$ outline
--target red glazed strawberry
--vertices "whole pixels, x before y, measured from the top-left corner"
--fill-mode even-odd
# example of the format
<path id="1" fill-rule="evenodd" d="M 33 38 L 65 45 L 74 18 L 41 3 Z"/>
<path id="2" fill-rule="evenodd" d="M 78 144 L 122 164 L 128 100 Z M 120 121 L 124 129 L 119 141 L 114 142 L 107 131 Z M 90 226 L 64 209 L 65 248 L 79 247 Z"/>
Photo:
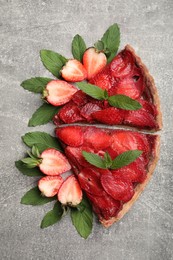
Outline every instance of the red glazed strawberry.
<path id="1" fill-rule="evenodd" d="M 144 167 L 140 164 L 135 161 L 129 165 L 116 170 L 111 170 L 114 176 L 119 177 L 120 179 L 122 178 L 129 181 L 134 182 L 138 182 L 142 183 L 145 180 L 146 176 L 146 171 Z"/>
<path id="2" fill-rule="evenodd" d="M 77 205 L 81 202 L 82 198 L 82 191 L 78 182 L 75 176 L 73 175 L 72 175 L 68 177 L 61 186 L 58 193 L 58 200 L 64 205 L 75 206 Z"/>
<path id="3" fill-rule="evenodd" d="M 138 99 L 138 102 L 142 105 L 143 109 L 144 110 L 150 114 L 154 117 L 157 115 L 157 111 L 155 105 L 151 103 L 150 103 L 147 101 L 142 99 Z"/>
<path id="4" fill-rule="evenodd" d="M 125 202 L 129 201 L 132 197 L 134 195 L 134 191 L 133 186 L 131 182 L 121 178 L 114 176 L 110 171 L 109 173 L 103 174 L 101 176 L 101 183 L 104 189 L 113 199 L 118 200 Z"/>
<path id="5" fill-rule="evenodd" d="M 81 109 L 80 114 L 81 112 L 81 114 L 88 122 L 92 122 L 93 120 L 92 113 L 97 112 L 95 111 L 100 111 L 101 109 L 101 107 L 96 104 L 90 102 L 90 103 L 85 104 Z"/>
<path id="6" fill-rule="evenodd" d="M 58 175 L 67 171 L 71 169 L 71 167 L 68 161 L 64 155 L 55 149 L 51 148 L 49 149 L 47 149 L 41 153 L 40 157 L 42 160 L 40 164 L 39 165 L 40 170 L 45 174 L 48 175 Z"/>
<path id="7" fill-rule="evenodd" d="M 110 67 L 108 64 L 101 72 L 97 74 L 89 80 L 90 83 L 95 85 L 103 89 L 106 89 L 107 90 L 111 88 L 115 81 L 113 77 L 111 75 L 110 71 Z"/>
<path id="8" fill-rule="evenodd" d="M 43 95 L 49 103 L 55 106 L 59 106 L 68 102 L 72 97 L 75 92 L 77 92 L 77 89 L 73 86 L 64 81 L 60 80 L 52 80 L 47 84 L 46 88 L 43 93 Z"/>
<path id="9" fill-rule="evenodd" d="M 121 109 L 118 109 L 114 107 L 109 107 L 105 109 L 103 109 L 103 110 L 92 113 L 92 117 L 97 121 L 105 124 L 112 125 L 117 124 L 117 125 L 122 123 L 125 115 L 125 111 Z"/>
<path id="10" fill-rule="evenodd" d="M 84 143 L 85 145 L 95 149 L 97 151 L 104 149 L 110 145 L 110 142 L 111 138 L 106 131 L 98 128 L 92 127 L 88 128 L 87 127 L 84 133 Z"/>
<path id="11" fill-rule="evenodd" d="M 81 187 L 84 191 L 93 195 L 100 196 L 102 196 L 104 191 L 101 184 L 100 179 L 100 173 L 97 171 L 91 168 L 84 168 L 78 175 L 78 179 Z"/>
<path id="12" fill-rule="evenodd" d="M 115 57 L 110 64 L 110 68 L 111 74 L 113 77 L 118 78 L 126 77 L 127 75 L 131 75 L 133 71 L 134 61 L 132 55 L 129 51 L 124 50 Z"/>
<path id="13" fill-rule="evenodd" d="M 94 196 L 88 193 L 87 192 L 87 197 L 89 198 L 92 203 L 93 209 L 94 211 L 99 217 L 101 219 L 103 218 L 107 220 L 111 218 L 112 217 L 116 216 L 118 212 L 122 209 L 122 203 L 119 201 L 115 200 L 110 196 L 109 196 L 105 191 L 103 196 Z"/>
<path id="14" fill-rule="evenodd" d="M 106 66 L 107 60 L 105 53 L 99 52 L 94 48 L 90 48 L 86 50 L 83 56 L 83 63 L 85 68 L 87 72 L 87 79 L 89 79 L 94 76 L 98 73 Z"/>
<path id="15" fill-rule="evenodd" d="M 38 183 L 38 187 L 42 194 L 47 197 L 52 197 L 56 195 L 58 193 L 59 189 L 63 182 L 64 181 L 62 177 L 60 176 L 48 176 L 41 178 Z"/>
<path id="16" fill-rule="evenodd" d="M 142 108 L 143 109 L 141 109 L 134 111 L 130 111 L 126 114 L 124 122 L 128 124 L 136 127 L 143 128 L 152 129 L 157 128 L 157 125 L 154 117 Z"/>
<path id="17" fill-rule="evenodd" d="M 74 102 L 71 101 L 63 107 L 61 109 L 58 114 L 59 114 L 59 117 L 63 122 L 68 124 L 71 123 L 82 121 L 84 121 L 84 118 L 80 115 L 80 111 L 78 107 Z"/>
<path id="18" fill-rule="evenodd" d="M 84 67 L 78 60 L 74 59 L 71 59 L 67 61 L 67 63 L 63 67 L 61 71 L 61 74 L 63 78 L 67 81 L 74 82 L 81 81 L 85 79 L 86 79 L 87 75 L 86 69 Z"/>
<path id="19" fill-rule="evenodd" d="M 75 147 L 81 146 L 83 143 L 83 132 L 81 128 L 82 127 L 76 126 L 68 126 L 64 128 L 57 128 L 56 131 L 56 136 L 62 140 L 65 144 Z"/>
<path id="20" fill-rule="evenodd" d="M 80 90 L 78 91 L 73 95 L 72 100 L 76 105 L 80 106 L 84 105 L 88 102 L 88 98 L 86 94 Z"/>

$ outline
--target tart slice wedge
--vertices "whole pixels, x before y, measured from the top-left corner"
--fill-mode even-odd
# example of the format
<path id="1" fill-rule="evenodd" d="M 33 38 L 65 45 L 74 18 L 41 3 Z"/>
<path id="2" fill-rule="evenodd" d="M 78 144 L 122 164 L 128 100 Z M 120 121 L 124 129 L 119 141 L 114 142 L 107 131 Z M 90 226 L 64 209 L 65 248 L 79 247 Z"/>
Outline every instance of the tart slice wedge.
<path id="1" fill-rule="evenodd" d="M 90 88 L 95 86 L 106 92 L 105 98 L 97 98 L 90 95 L 88 91 L 89 85 L 85 84 L 82 88 L 73 95 L 69 103 L 66 104 L 55 117 L 55 125 L 67 123 L 68 124 L 76 122 L 89 123 L 100 123 L 110 125 L 126 125 L 140 129 L 152 130 L 153 131 L 162 129 L 162 120 L 159 97 L 157 91 L 153 78 L 146 67 L 130 45 L 127 45 L 117 56 L 98 73 L 89 79 Z M 130 108 L 121 103 L 127 103 L 135 101 L 138 102 L 138 108 Z M 131 100 L 126 100 L 126 97 L 130 98 Z M 78 86 L 80 89 L 80 86 L 81 82 Z"/>
<path id="2" fill-rule="evenodd" d="M 77 177 L 81 187 L 89 199 L 95 212 L 103 226 L 108 227 L 123 217 L 128 211 L 144 189 L 147 184 L 150 180 L 156 165 L 159 155 L 159 135 L 146 134 L 133 131 L 123 130 L 116 130 L 103 128 L 99 128 L 94 126 L 65 126 L 55 129 L 56 135 L 61 141 L 64 147 L 66 156 L 71 164 L 73 170 Z M 132 157 L 128 157 L 131 153 Z"/>

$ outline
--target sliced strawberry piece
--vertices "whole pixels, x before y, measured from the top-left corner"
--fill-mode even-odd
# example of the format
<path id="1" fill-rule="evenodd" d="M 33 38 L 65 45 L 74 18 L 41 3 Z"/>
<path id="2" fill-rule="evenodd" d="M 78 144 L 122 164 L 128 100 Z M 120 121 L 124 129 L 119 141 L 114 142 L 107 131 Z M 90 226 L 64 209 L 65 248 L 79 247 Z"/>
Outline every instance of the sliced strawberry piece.
<path id="1" fill-rule="evenodd" d="M 49 148 L 51 149 L 47 149 L 41 153 L 40 157 L 42 158 L 42 162 L 39 165 L 40 170 L 45 174 L 48 175 L 58 175 L 67 171 L 71 169 L 71 166 L 66 158 L 63 154 L 56 150 L 57 149 Z"/>
<path id="2" fill-rule="evenodd" d="M 100 179 L 100 173 L 98 171 L 94 170 L 91 168 L 84 168 L 78 175 L 78 179 L 81 187 L 84 191 L 93 195 L 100 196 L 102 196 L 104 191 L 101 184 Z"/>
<path id="3" fill-rule="evenodd" d="M 112 198 L 116 200 L 120 200 L 124 202 L 126 202 L 130 200 L 134 194 L 134 191 L 133 186 L 131 182 L 121 178 L 114 176 L 110 171 L 109 173 L 101 175 L 101 183 L 104 189 Z"/>
<path id="4" fill-rule="evenodd" d="M 157 128 L 157 126 L 155 118 L 153 116 L 143 109 L 138 109 L 140 110 L 132 111 L 128 111 L 128 113 L 126 113 L 125 120 L 124 122 L 129 125 L 141 128 L 152 129 Z"/>
<path id="5" fill-rule="evenodd" d="M 133 99 L 136 99 L 140 97 L 141 93 L 140 89 L 138 89 L 133 79 L 131 78 L 124 78 L 118 82 L 115 87 L 112 88 L 109 92 L 109 94 L 110 96 L 119 94 L 128 96 Z"/>
<path id="6" fill-rule="evenodd" d="M 141 104 L 143 108 L 141 108 L 150 114 L 154 117 L 157 115 L 157 110 L 154 104 L 150 103 L 147 101 L 142 99 L 138 99 L 138 103 L 139 101 L 140 103 Z"/>
<path id="7" fill-rule="evenodd" d="M 112 125 L 117 124 L 117 125 L 122 123 L 125 115 L 125 111 L 121 109 L 118 109 L 114 107 L 109 107 L 105 109 L 103 109 L 103 110 L 92 113 L 92 117 L 97 121 L 105 124 Z"/>
<path id="8" fill-rule="evenodd" d="M 59 117 L 59 113 L 57 113 L 53 118 L 53 123 L 57 126 L 61 125 L 62 123 L 62 122 Z"/>
<path id="9" fill-rule="evenodd" d="M 101 72 L 97 74 L 89 80 L 90 83 L 99 87 L 103 89 L 106 89 L 107 90 L 111 88 L 115 81 L 113 77 L 111 75 L 110 71 L 110 67 L 108 64 Z"/>
<path id="10" fill-rule="evenodd" d="M 80 106 L 85 105 L 88 101 L 88 97 L 85 93 L 80 90 L 78 91 L 73 95 L 72 100 L 76 105 Z"/>
<path id="11" fill-rule="evenodd" d="M 84 121 L 84 118 L 80 115 L 80 111 L 76 104 L 73 102 L 71 101 L 63 107 L 61 109 L 59 113 L 59 117 L 63 122 L 68 124 L 69 123 L 73 123 L 81 121 Z"/>
<path id="12" fill-rule="evenodd" d="M 82 64 L 78 60 L 74 59 L 71 59 L 67 61 L 67 63 L 63 67 L 61 71 L 61 74 L 63 78 L 67 81 L 74 82 L 81 81 L 87 78 L 87 74 L 86 70 Z"/>
<path id="13" fill-rule="evenodd" d="M 81 146 L 83 143 L 83 132 L 81 128 L 82 127 L 76 126 L 66 126 L 68 127 L 61 128 L 57 128 L 56 131 L 56 136 L 62 141 L 66 144 L 71 146 L 76 147 Z"/>
<path id="14" fill-rule="evenodd" d="M 87 127 L 84 133 L 84 141 L 85 145 L 95 149 L 97 151 L 104 149 L 110 145 L 110 142 L 111 138 L 108 133 L 104 130 L 97 128 L 93 127 L 89 127 L 88 129 Z"/>
<path id="15" fill-rule="evenodd" d="M 75 206 L 79 204 L 81 202 L 82 198 L 82 191 L 78 182 L 75 176 L 73 175 L 71 175 L 64 181 L 59 190 L 58 195 L 58 200 L 64 205 Z"/>
<path id="16" fill-rule="evenodd" d="M 98 73 L 105 67 L 107 63 L 107 59 L 105 54 L 101 52 L 97 52 L 95 48 L 90 48 L 86 50 L 83 56 L 83 62 L 84 66 L 87 71 L 87 79 L 89 79 Z"/>
<path id="17" fill-rule="evenodd" d="M 55 106 L 59 106 L 68 102 L 72 98 L 73 94 L 77 92 L 79 90 L 73 86 L 62 80 L 53 80 L 48 83 L 44 92 L 44 96 L 49 103 Z"/>
<path id="18" fill-rule="evenodd" d="M 64 181 L 62 177 L 60 176 L 48 176 L 41 178 L 38 183 L 38 187 L 42 194 L 47 197 L 52 197 L 56 195 L 58 193 L 59 189 L 63 182 Z"/>
<path id="19" fill-rule="evenodd" d="M 123 50 L 125 51 L 120 52 L 112 61 L 110 64 L 110 68 L 111 74 L 113 77 L 119 77 L 117 78 L 128 76 L 132 74 L 134 66 L 134 60 L 131 53 L 129 51 Z"/>
<path id="20" fill-rule="evenodd" d="M 71 147 L 67 146 L 69 147 L 66 147 L 65 152 L 68 157 L 70 157 L 71 161 L 74 161 L 72 162 L 76 165 L 75 166 L 81 165 L 79 166 L 89 167 L 91 166 L 85 159 L 82 154 L 82 151 L 90 152 L 94 153 L 94 150 L 90 148 L 83 146 L 79 148 Z M 76 163 L 77 161 L 77 165 Z"/>
<path id="21" fill-rule="evenodd" d="M 82 108 L 80 112 L 83 117 L 86 118 L 86 119 L 88 122 L 92 122 L 93 121 L 93 117 L 91 116 L 92 114 L 93 113 L 97 111 L 100 111 L 101 109 L 101 107 L 96 104 L 90 102 L 90 103 L 85 104 Z"/>
<path id="22" fill-rule="evenodd" d="M 135 161 L 129 165 L 116 170 L 112 170 L 111 172 L 112 172 L 114 176 L 127 180 L 131 182 L 138 182 L 142 183 L 146 178 L 146 171 L 144 167 L 143 167 Z"/>
<path id="23" fill-rule="evenodd" d="M 89 198 L 92 203 L 93 209 L 96 214 L 97 214 L 100 219 L 104 219 L 103 218 L 107 220 L 111 218 L 111 217 L 115 217 L 122 208 L 122 203 L 119 201 L 115 200 L 110 196 L 104 192 L 104 196 L 94 196 L 89 193 L 87 193 L 87 197 Z"/>

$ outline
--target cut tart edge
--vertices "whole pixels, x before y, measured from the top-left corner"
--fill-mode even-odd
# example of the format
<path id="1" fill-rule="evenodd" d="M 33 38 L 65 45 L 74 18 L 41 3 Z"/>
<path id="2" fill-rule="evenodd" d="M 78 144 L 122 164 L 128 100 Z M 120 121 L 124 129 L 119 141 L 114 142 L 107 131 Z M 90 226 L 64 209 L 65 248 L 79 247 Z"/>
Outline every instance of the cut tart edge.
<path id="1" fill-rule="evenodd" d="M 152 158 L 150 161 L 148 168 L 147 177 L 143 183 L 137 185 L 135 189 L 135 193 L 132 198 L 131 200 L 124 204 L 122 209 L 118 214 L 117 216 L 112 218 L 108 220 L 104 219 L 99 219 L 99 220 L 103 226 L 107 228 L 111 226 L 114 223 L 120 220 L 131 208 L 135 202 L 139 197 L 142 192 L 145 188 L 146 186 L 149 182 L 152 176 L 158 160 L 159 159 L 160 147 L 160 136 L 156 136 L 156 139 L 154 144 Z"/>
<path id="2" fill-rule="evenodd" d="M 125 50 L 130 51 L 133 56 L 135 60 L 137 66 L 141 69 L 143 76 L 144 76 L 146 85 L 149 90 L 151 94 L 153 99 L 153 103 L 156 107 L 158 112 L 158 114 L 156 118 L 156 122 L 158 126 L 157 129 L 153 129 L 150 131 L 161 130 L 163 125 L 162 120 L 162 114 L 160 106 L 160 101 L 157 89 L 155 83 L 154 79 L 151 75 L 148 69 L 144 63 L 142 62 L 141 58 L 137 55 L 135 51 L 130 45 L 126 45 L 125 48 Z"/>

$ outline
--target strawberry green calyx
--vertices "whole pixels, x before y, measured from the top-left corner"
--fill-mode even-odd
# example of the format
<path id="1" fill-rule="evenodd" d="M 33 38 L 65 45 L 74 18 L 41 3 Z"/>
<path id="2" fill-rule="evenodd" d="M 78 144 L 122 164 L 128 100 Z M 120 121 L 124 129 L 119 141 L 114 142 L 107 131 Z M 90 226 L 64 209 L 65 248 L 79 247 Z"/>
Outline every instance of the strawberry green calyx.
<path id="1" fill-rule="evenodd" d="M 44 89 L 43 92 L 42 98 L 45 99 L 49 94 L 48 90 L 46 89 Z"/>
<path id="2" fill-rule="evenodd" d="M 29 156 L 30 157 L 25 158 L 21 160 L 28 168 L 34 168 L 38 166 L 42 163 L 42 158 L 40 158 L 40 154 L 38 148 L 34 145 L 32 148 L 31 152 L 29 151 L 27 152 Z"/>

